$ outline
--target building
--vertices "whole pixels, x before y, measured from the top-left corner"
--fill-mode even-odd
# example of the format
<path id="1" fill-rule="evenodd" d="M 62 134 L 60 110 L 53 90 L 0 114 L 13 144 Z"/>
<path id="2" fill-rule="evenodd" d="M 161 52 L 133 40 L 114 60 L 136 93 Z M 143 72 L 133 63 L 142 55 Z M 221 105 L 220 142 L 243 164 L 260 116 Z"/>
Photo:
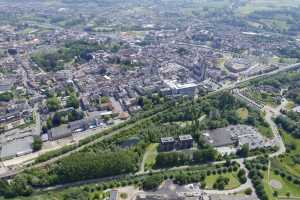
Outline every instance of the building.
<path id="1" fill-rule="evenodd" d="M 298 107 L 293 108 L 293 111 L 299 113 L 300 113 L 300 106 L 296 106 Z"/>
<path id="2" fill-rule="evenodd" d="M 194 147 L 193 146 L 193 139 L 191 135 L 182 135 L 178 137 L 180 138 L 179 139 L 177 143 L 178 148 L 182 149 L 186 149 Z"/>
<path id="3" fill-rule="evenodd" d="M 13 112 L 11 113 L 10 113 L 0 116 L 0 124 L 4 123 L 8 123 L 16 121 L 20 119 L 21 119 L 21 113 L 19 112 Z"/>
<path id="4" fill-rule="evenodd" d="M 71 122 L 68 123 L 68 127 L 71 131 L 72 132 L 80 132 L 91 128 L 95 128 L 99 126 L 99 125 L 103 123 L 103 121 L 99 119 L 95 118 L 91 117 L 93 118 L 88 118 Z"/>
<path id="5" fill-rule="evenodd" d="M 116 190 L 111 190 L 110 192 L 110 196 L 109 200 L 117 200 L 118 198 L 118 191 Z"/>
<path id="6" fill-rule="evenodd" d="M 9 141 L 3 144 L 2 147 L 0 156 L 2 160 L 10 159 L 17 156 L 20 156 L 31 153 L 33 152 L 32 145 L 32 144 L 34 140 L 33 136 L 26 136 L 28 137 L 19 138 Z"/>
<path id="7" fill-rule="evenodd" d="M 49 140 L 56 140 L 61 139 L 63 138 L 72 136 L 71 128 L 70 130 L 68 127 L 68 125 L 64 124 L 65 125 L 61 125 L 57 127 L 51 128 L 52 129 L 48 132 Z"/>
<path id="8" fill-rule="evenodd" d="M 163 137 L 165 138 L 161 138 L 160 145 L 160 150 L 163 151 L 170 151 L 174 150 L 175 146 L 175 141 L 173 137 Z"/>
<path id="9" fill-rule="evenodd" d="M 167 137 L 161 138 L 160 146 L 160 150 L 163 151 L 171 151 L 177 149 L 188 149 L 193 147 L 194 140 L 193 139 L 191 135 L 182 135 L 176 140 L 172 137 Z"/>
<path id="10" fill-rule="evenodd" d="M 164 80 L 164 82 L 171 91 L 171 94 L 176 96 L 177 95 L 182 95 L 193 96 L 197 91 L 198 86 L 199 88 L 199 84 L 193 82 L 187 83 L 180 83 L 175 80 Z M 166 90 L 165 88 L 164 90 Z M 169 91 L 168 93 L 170 93 Z"/>
<path id="11" fill-rule="evenodd" d="M 201 81 L 205 80 L 206 76 L 206 73 L 208 64 L 205 60 L 200 58 L 197 55 L 197 58 L 194 63 L 193 66 L 194 77 L 197 81 Z"/>

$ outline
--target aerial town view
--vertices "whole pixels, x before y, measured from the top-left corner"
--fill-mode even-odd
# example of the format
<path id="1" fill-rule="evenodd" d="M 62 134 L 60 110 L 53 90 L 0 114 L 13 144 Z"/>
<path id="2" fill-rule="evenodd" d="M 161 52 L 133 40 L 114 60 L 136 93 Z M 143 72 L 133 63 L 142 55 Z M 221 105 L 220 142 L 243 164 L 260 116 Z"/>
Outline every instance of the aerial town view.
<path id="1" fill-rule="evenodd" d="M 226 200 L 300 200 L 300 0 L 0 0 L 0 200 Z"/>

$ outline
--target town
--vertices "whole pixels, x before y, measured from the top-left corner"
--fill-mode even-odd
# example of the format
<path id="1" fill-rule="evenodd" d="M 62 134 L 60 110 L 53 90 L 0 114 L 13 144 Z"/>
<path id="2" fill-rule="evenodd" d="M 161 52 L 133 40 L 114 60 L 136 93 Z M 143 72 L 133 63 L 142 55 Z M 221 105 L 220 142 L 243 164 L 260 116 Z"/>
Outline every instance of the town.
<path id="1" fill-rule="evenodd" d="M 0 191 L 0 197 L 9 198 L 34 194 L 37 188 L 48 192 L 86 184 L 96 184 L 95 189 L 84 189 L 84 193 L 98 196 L 81 199 L 197 199 L 202 200 L 251 199 L 299 199 L 300 194 L 295 188 L 299 187 L 299 141 L 300 98 L 299 94 L 300 68 L 300 27 L 295 23 L 300 17 L 296 5 L 284 4 L 273 10 L 257 9 L 250 0 L 199 1 L 190 0 L 174 2 L 137 0 L 119 1 L 77 0 L 73 2 L 68 0 L 41 1 L 31 0 L 27 2 L 2 0 L 0 6 L 0 175 L 8 188 L 13 187 L 18 177 L 22 177 L 28 186 L 13 192 Z M 83 173 L 74 163 L 80 157 L 78 161 L 87 172 Z M 277 19 L 286 12 L 291 12 L 288 19 Z M 258 189 L 256 182 L 262 179 L 266 183 Z M 284 191 L 287 183 L 292 186 Z M 274 16 L 272 20 L 268 18 L 268 14 Z M 74 169 L 78 170 L 76 175 L 72 174 Z M 55 199 L 76 199 L 71 197 Z M 88 163 L 95 166 L 84 167 Z M 248 11 L 249 6 L 255 11 Z M 103 160 L 103 165 L 97 162 Z"/>

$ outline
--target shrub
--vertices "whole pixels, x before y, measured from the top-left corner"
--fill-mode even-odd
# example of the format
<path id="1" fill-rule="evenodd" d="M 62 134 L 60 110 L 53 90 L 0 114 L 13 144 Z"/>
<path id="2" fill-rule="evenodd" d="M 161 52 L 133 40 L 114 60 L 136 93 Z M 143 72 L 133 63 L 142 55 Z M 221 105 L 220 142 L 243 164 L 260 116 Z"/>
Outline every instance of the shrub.
<path id="1" fill-rule="evenodd" d="M 160 184 L 162 183 L 163 179 L 163 177 L 159 175 L 152 175 L 147 177 L 146 177 L 142 183 L 142 185 L 143 189 L 148 190 L 150 190 L 157 189 Z"/>
<path id="2" fill-rule="evenodd" d="M 252 190 L 251 188 L 247 188 L 245 191 L 246 196 L 247 195 L 251 195 L 253 191 Z"/>

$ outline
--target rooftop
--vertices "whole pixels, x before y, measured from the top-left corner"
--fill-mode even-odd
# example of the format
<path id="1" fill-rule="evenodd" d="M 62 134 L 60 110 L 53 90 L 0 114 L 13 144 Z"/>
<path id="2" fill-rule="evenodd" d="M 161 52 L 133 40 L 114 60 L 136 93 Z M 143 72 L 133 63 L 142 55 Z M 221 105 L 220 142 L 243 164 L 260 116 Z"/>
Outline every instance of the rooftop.
<path id="1" fill-rule="evenodd" d="M 161 138 L 161 143 L 165 143 L 174 142 L 175 141 L 173 137 L 163 137 L 165 138 Z"/>
<path id="2" fill-rule="evenodd" d="M 168 87 L 170 87 L 172 89 L 178 89 L 176 90 L 183 89 L 196 87 L 199 85 L 197 84 L 192 82 L 188 83 L 180 83 L 176 81 L 172 80 L 164 80 L 164 81 Z"/>
<path id="3" fill-rule="evenodd" d="M 65 125 L 61 125 L 57 127 L 52 128 L 50 131 L 50 133 L 49 138 L 54 139 L 59 139 L 65 137 L 71 136 L 71 130 L 69 129 L 67 124 L 63 124 Z"/>
<path id="4" fill-rule="evenodd" d="M 300 106 L 298 106 L 292 109 L 294 110 L 292 111 L 300 113 Z"/>
<path id="5" fill-rule="evenodd" d="M 180 141 L 189 140 L 193 140 L 192 136 L 190 135 L 180 135 L 179 138 Z"/>
<path id="6" fill-rule="evenodd" d="M 27 136 L 29 137 L 20 138 L 13 140 L 4 144 L 3 144 L 0 157 L 3 158 L 3 159 L 22 155 L 27 154 L 32 152 L 32 148 L 33 138 L 32 136 Z"/>

